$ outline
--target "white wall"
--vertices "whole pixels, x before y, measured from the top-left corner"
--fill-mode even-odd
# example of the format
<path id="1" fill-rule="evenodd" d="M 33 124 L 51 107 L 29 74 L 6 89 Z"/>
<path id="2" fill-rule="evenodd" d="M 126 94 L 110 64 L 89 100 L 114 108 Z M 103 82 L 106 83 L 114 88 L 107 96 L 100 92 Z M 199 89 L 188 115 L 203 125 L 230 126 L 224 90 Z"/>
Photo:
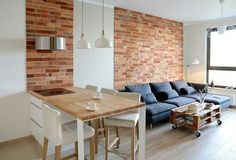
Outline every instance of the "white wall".
<path id="1" fill-rule="evenodd" d="M 184 26 L 184 69 L 185 77 L 188 77 L 186 76 L 187 70 L 187 65 L 192 63 L 192 61 L 197 57 L 200 62 L 200 64 L 196 65 L 191 65 L 189 77 L 189 81 L 192 82 L 201 83 L 205 83 L 206 79 L 206 58 L 207 54 L 206 49 L 206 33 L 207 28 L 213 28 L 220 25 L 235 25 L 236 23 L 236 18 L 233 18 L 235 19 L 221 21 L 208 23 L 199 24 L 187 25 Z"/>
<path id="2" fill-rule="evenodd" d="M 94 43 L 97 38 L 100 37 L 102 29 L 101 27 L 102 23 L 101 10 L 101 6 L 96 5 L 87 3 L 84 3 L 84 29 L 85 39 L 91 43 L 91 49 L 78 49 L 77 44 L 80 38 L 81 30 L 81 16 L 82 18 L 81 9 L 81 2 L 74 1 L 74 86 L 78 86 L 83 87 L 87 84 L 92 84 L 96 85 L 101 88 L 102 87 L 113 88 L 114 78 L 114 48 L 95 48 Z M 113 43 L 114 37 L 114 8 L 109 7 L 105 7 L 105 34 L 108 39 Z"/>
<path id="3" fill-rule="evenodd" d="M 29 127 L 29 106 L 27 98 L 26 89 L 26 63 L 25 34 L 25 0 L 7 0 L 3 1 L 0 1 L 0 20 L 1 18 L 0 27 L 0 87 L 0 142 L 29 135 L 30 134 Z"/>

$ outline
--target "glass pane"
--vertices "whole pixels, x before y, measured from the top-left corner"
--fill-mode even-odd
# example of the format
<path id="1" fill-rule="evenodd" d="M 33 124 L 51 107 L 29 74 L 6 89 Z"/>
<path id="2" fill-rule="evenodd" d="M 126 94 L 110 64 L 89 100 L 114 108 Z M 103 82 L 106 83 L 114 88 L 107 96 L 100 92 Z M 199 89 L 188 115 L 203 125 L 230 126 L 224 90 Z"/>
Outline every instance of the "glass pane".
<path id="1" fill-rule="evenodd" d="M 221 71 L 213 70 L 209 70 L 209 82 L 210 84 L 213 79 L 214 84 L 217 85 L 228 86 L 232 86 L 236 87 L 236 71 Z"/>
<path id="2" fill-rule="evenodd" d="M 235 58 L 236 60 L 236 29 L 232 30 L 228 30 L 226 31 L 221 35 L 217 33 L 219 32 L 212 32 L 211 35 L 211 46 L 210 51 L 211 49 L 210 61 L 210 65 L 213 66 L 227 66 L 236 67 Z"/>

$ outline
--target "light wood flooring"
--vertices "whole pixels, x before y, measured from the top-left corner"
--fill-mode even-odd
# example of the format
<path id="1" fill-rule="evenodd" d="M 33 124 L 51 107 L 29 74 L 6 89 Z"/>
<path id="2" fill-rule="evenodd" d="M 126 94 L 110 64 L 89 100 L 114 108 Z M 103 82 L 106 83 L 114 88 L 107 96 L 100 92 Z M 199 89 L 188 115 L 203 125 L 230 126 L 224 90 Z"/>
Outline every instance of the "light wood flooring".
<path id="1" fill-rule="evenodd" d="M 223 124 L 219 127 L 215 122 L 202 129 L 202 133 L 201 137 L 197 138 L 191 130 L 180 128 L 173 130 L 170 123 L 162 123 L 154 126 L 152 130 L 147 129 L 146 136 L 146 159 L 149 160 L 236 160 L 236 109 L 232 108 L 227 111 L 224 111 L 222 115 L 222 120 Z M 29 139 L 9 144 L 1 145 L 0 143 L 0 160 L 36 160 L 40 159 L 41 153 L 41 148 L 37 142 L 34 139 L 30 138 Z M 122 129 L 120 134 L 121 136 L 121 144 L 119 150 L 129 152 L 130 147 L 130 134 L 127 129 Z M 101 139 L 99 143 L 99 153 L 96 155 L 96 159 L 100 160 L 104 160 L 104 139 Z M 123 159 L 118 156 L 114 154 L 109 154 L 109 159 L 116 160 Z M 52 156 L 47 159 L 53 159 L 53 156 Z M 127 156 L 125 159 L 129 159 Z"/>

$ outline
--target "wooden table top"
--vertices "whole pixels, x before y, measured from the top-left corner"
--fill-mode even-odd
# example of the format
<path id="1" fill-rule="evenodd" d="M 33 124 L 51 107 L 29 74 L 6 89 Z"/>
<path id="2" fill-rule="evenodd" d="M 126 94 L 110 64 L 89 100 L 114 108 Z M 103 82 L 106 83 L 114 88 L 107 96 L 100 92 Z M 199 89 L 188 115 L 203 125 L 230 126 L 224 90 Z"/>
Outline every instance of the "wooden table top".
<path id="1" fill-rule="evenodd" d="M 103 99 L 99 100 L 93 100 L 94 92 L 86 89 L 73 87 L 65 87 L 65 89 L 71 90 L 75 92 L 75 93 L 61 95 L 53 96 L 42 96 L 32 91 L 28 91 L 30 94 L 58 108 L 71 115 L 80 119 L 81 120 L 86 121 L 99 118 L 113 115 L 133 110 L 139 108 L 144 107 L 144 103 L 138 102 L 120 97 L 105 94 L 101 94 L 103 95 Z M 99 109 L 95 111 L 89 111 L 85 108 L 88 106 L 88 102 L 96 102 Z"/>

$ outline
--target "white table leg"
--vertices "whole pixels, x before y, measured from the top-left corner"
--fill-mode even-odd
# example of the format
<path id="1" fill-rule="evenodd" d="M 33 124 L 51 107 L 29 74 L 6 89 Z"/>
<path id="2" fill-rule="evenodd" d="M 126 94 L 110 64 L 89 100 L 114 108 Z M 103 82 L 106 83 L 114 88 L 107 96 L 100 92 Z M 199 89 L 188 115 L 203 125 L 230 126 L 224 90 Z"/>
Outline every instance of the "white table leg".
<path id="1" fill-rule="evenodd" d="M 145 160 L 145 142 L 146 134 L 145 136 L 146 128 L 146 107 L 143 107 L 139 109 L 139 146 L 138 159 L 141 160 Z"/>
<path id="2" fill-rule="evenodd" d="M 82 121 L 79 119 L 77 119 L 77 129 L 78 145 L 78 155 L 79 153 L 78 158 L 78 160 L 84 160 L 84 132 L 83 125 L 83 121 Z"/>

